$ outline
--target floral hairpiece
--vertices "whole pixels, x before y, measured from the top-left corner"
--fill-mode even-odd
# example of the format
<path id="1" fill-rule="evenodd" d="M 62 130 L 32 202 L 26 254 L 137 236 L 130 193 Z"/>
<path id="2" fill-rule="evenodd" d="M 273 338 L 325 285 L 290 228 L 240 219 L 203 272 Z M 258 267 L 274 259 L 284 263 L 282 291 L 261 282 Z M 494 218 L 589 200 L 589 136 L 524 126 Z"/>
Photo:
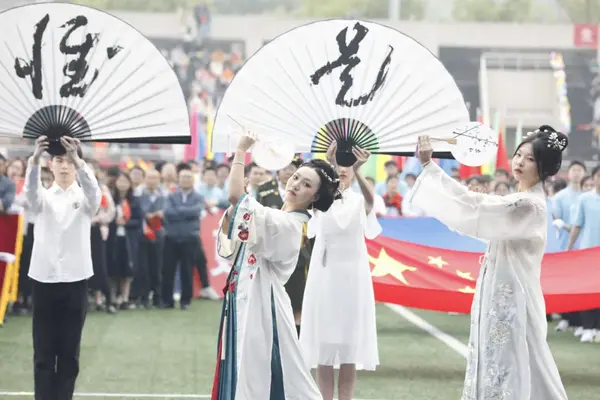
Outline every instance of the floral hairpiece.
<path id="1" fill-rule="evenodd" d="M 315 168 L 319 173 L 331 183 L 336 183 L 340 182 L 340 179 L 339 178 L 335 179 L 332 179 L 323 169 L 319 168 Z M 303 165 L 308 163 L 312 160 L 309 159 L 309 160 L 304 161 Z M 326 162 L 333 168 L 332 164 L 327 161 L 323 160 Z"/>
<path id="2" fill-rule="evenodd" d="M 527 135 L 528 136 L 539 133 L 544 133 L 549 135 L 546 139 L 548 148 L 552 147 L 561 151 L 565 149 L 567 144 L 565 139 L 559 137 L 557 132 L 551 131 L 546 129 L 542 131 L 538 129 L 532 132 L 528 132 Z"/>

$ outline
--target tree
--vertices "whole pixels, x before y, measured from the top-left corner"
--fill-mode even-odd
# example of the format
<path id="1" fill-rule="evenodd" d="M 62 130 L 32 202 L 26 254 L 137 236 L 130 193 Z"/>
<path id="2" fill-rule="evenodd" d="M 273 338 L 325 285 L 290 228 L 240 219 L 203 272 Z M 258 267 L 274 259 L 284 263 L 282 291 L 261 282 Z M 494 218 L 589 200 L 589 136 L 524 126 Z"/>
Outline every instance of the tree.
<path id="1" fill-rule="evenodd" d="M 199 0 L 72 0 L 73 3 L 90 6 L 95 8 L 108 10 L 138 11 L 143 12 L 175 12 L 179 8 L 189 9 L 199 3 Z M 211 1 L 203 1 L 209 5 L 213 2 Z"/>
<path id="2" fill-rule="evenodd" d="M 560 5 L 561 5 L 570 18 L 572 22 L 579 23 L 600 24 L 600 0 L 559 0 Z"/>
<path id="3" fill-rule="evenodd" d="M 463 21 L 494 22 L 523 22 L 532 20 L 532 10 L 533 0 L 454 0 L 453 11 L 454 20 Z"/>
<path id="4" fill-rule="evenodd" d="M 343 18 L 348 16 L 372 19 L 383 18 L 388 18 L 388 0 L 302 0 L 300 11 L 303 16 L 315 18 Z M 423 0 L 401 0 L 401 19 L 415 19 L 420 20 L 424 18 L 427 3 Z"/>

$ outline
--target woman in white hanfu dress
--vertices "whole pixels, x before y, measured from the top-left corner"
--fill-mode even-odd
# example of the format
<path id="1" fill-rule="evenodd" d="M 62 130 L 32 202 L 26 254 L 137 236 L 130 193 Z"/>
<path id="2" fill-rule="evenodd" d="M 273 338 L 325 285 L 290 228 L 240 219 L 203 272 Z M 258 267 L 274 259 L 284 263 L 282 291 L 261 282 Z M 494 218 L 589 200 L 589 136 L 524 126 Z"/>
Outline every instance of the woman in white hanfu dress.
<path id="1" fill-rule="evenodd" d="M 309 207 L 325 211 L 331 206 L 338 192 L 338 179 L 334 168 L 323 160 L 313 160 L 302 165 L 287 182 L 284 206 L 279 210 L 263 206 L 244 192 L 244 156 L 254 142 L 254 135 L 246 134 L 241 137 L 232 164 L 228 191 L 231 205 L 223 217 L 218 235 L 218 255 L 233 261 L 233 266 L 228 277 L 219 332 L 218 354 L 211 400 L 318 400 L 322 398 L 301 354 L 291 302 L 283 286 L 295 270 L 302 242 L 303 225 L 311 218 L 307 211 Z"/>
<path id="2" fill-rule="evenodd" d="M 547 325 L 544 299 L 540 282 L 541 264 L 546 244 L 547 216 L 543 181 L 559 172 L 562 160 L 562 152 L 567 146 L 567 137 L 548 126 L 543 126 L 524 139 L 517 149 L 512 160 L 513 174 L 519 185 L 519 192 L 503 196 L 496 196 L 471 192 L 446 174 L 436 163 L 431 162 L 432 150 L 429 137 L 420 137 L 418 154 L 424 168 L 412 190 L 412 202 L 428 215 L 436 218 L 453 230 L 489 241 L 477 283 L 472 307 L 467 369 L 462 400 L 566 400 L 567 396 L 556 365 L 547 342 Z"/>
<path id="3" fill-rule="evenodd" d="M 308 365 L 317 369 L 317 382 L 324 400 L 332 400 L 334 395 L 334 368 L 339 368 L 338 385 L 338 400 L 352 400 L 357 370 L 375 370 L 379 362 L 377 342 L 375 300 L 365 238 L 373 239 L 382 232 L 373 210 L 374 196 L 373 189 L 359 169 L 368 159 L 369 152 L 356 148 L 352 151 L 357 159 L 352 167 L 337 167 L 341 182 L 344 189 L 342 199 L 336 201 L 327 212 L 316 212 L 309 223 L 308 236 L 316 236 L 311 258 L 303 302 L 300 341 L 304 357 Z M 330 162 L 334 163 L 336 147 L 335 141 L 327 155 Z M 363 194 L 354 192 L 350 187 L 355 176 Z"/>

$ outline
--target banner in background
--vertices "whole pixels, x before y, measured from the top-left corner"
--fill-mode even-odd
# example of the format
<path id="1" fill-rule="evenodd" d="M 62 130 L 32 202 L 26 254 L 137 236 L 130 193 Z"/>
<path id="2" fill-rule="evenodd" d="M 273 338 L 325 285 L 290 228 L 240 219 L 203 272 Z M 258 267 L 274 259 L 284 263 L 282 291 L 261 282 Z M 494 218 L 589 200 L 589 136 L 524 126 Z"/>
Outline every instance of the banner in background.
<path id="1" fill-rule="evenodd" d="M 450 312 L 469 313 L 480 265 L 479 261 L 486 247 L 481 241 L 454 233 L 433 218 L 380 219 L 384 233 L 375 240 L 367 242 L 376 301 L 392 303 L 417 308 Z M 548 313 L 573 311 L 600 307 L 600 247 L 593 249 L 565 252 L 547 253 L 543 260 L 542 271 L 542 284 Z M 217 256 L 216 248 L 216 236 L 222 212 L 214 215 L 208 215 L 202 220 L 201 231 L 202 241 L 208 261 L 210 285 L 221 295 L 231 264 Z M 198 297 L 201 285 L 196 275 L 195 293 Z M 437 246 L 418 244 L 414 241 L 437 243 Z"/>
<path id="2" fill-rule="evenodd" d="M 423 309 L 448 312 L 469 313 L 475 289 L 476 280 L 479 276 L 481 253 L 466 252 L 429 247 L 400 241 L 381 236 L 375 240 L 367 242 L 376 301 Z M 600 247 L 590 249 L 546 254 L 542 263 L 542 275 L 541 282 L 546 304 L 546 313 L 556 313 L 590 309 L 600 307 L 600 269 L 597 264 L 600 259 Z"/>
<path id="3" fill-rule="evenodd" d="M 3 323 L 5 314 L 9 303 L 16 301 L 17 297 L 19 268 L 18 268 L 23 239 L 22 231 L 23 217 L 18 214 L 4 214 L 0 216 L 0 327 Z"/>

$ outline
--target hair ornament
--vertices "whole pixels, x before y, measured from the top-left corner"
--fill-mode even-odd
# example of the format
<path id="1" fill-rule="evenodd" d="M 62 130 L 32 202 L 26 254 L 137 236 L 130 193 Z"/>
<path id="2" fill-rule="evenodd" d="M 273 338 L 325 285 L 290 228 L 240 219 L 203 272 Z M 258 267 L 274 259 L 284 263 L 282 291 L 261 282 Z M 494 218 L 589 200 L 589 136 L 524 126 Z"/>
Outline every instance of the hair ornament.
<path id="1" fill-rule="evenodd" d="M 544 138 L 546 140 L 548 148 L 553 148 L 562 151 L 567 147 L 567 141 L 563 138 L 559 137 L 558 133 L 555 131 L 544 127 L 544 129 L 538 129 L 534 131 L 526 133 L 528 137 L 529 136 L 536 134 L 542 133 L 548 135 L 548 136 Z"/>

